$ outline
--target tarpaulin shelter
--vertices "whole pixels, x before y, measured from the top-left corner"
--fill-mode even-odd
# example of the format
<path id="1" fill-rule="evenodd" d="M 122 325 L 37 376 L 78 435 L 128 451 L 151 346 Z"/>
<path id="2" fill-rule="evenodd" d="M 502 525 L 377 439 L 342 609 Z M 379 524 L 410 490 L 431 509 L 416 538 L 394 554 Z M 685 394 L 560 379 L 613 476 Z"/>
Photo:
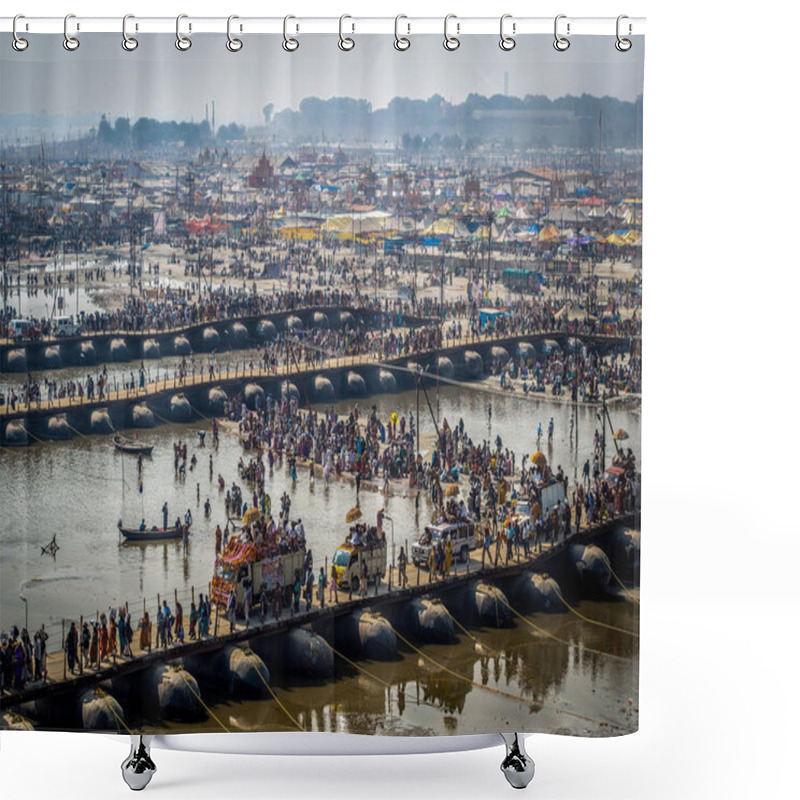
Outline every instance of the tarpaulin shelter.
<path id="1" fill-rule="evenodd" d="M 436 220 L 426 228 L 419 233 L 420 237 L 439 237 L 448 236 L 456 238 L 466 238 L 469 234 L 468 228 L 459 221 L 451 218 L 441 218 Z"/>
<path id="2" fill-rule="evenodd" d="M 539 233 L 539 241 L 552 241 L 560 236 L 556 226 L 552 224 L 542 229 Z"/>
<path id="3" fill-rule="evenodd" d="M 497 319 L 508 316 L 508 312 L 506 308 L 483 308 L 479 310 L 479 320 L 480 328 L 483 329 L 488 326 L 490 329 L 493 328 Z"/>

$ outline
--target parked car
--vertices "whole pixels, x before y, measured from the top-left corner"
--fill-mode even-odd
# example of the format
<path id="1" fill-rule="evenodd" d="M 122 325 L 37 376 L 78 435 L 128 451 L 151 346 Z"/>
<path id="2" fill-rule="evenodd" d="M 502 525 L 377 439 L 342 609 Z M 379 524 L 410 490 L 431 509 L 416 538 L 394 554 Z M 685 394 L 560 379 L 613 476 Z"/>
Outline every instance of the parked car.
<path id="1" fill-rule="evenodd" d="M 81 327 L 79 323 L 73 322 L 73 318 L 69 316 L 58 316 L 53 319 L 52 329 L 53 335 L 60 338 L 79 335 L 81 331 Z"/>
<path id="2" fill-rule="evenodd" d="M 10 338 L 17 340 L 30 339 L 37 339 L 41 337 L 41 331 L 31 320 L 23 319 L 12 319 L 9 324 L 8 329 Z"/>
<path id="3" fill-rule="evenodd" d="M 422 566 L 427 567 L 430 550 L 440 542 L 445 540 L 449 535 L 452 547 L 453 557 L 464 564 L 469 558 L 469 552 L 476 548 L 475 537 L 475 525 L 471 519 L 460 519 L 456 521 L 427 525 L 419 539 L 412 544 L 411 551 L 413 563 L 418 567 Z"/>

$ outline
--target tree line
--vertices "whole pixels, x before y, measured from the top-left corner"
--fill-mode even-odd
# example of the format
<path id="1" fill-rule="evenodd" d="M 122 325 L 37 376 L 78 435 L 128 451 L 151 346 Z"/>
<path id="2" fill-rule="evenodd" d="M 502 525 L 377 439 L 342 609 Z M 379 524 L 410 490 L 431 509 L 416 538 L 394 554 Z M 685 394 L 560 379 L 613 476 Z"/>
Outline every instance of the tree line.
<path id="1" fill-rule="evenodd" d="M 462 103 L 452 104 L 437 94 L 425 100 L 396 97 L 385 108 L 374 109 L 368 100 L 345 97 L 326 98 L 308 97 L 301 101 L 297 110 L 287 109 L 276 112 L 272 103 L 263 106 L 266 133 L 271 139 L 296 143 L 351 142 L 385 142 L 413 153 L 441 151 L 470 151 L 486 141 L 506 147 L 522 146 L 547 147 L 554 145 L 585 148 L 641 148 L 642 98 L 632 102 L 586 94 L 551 99 L 541 95 L 529 95 L 522 98 L 499 95 L 488 97 L 472 93 Z M 97 141 L 102 145 L 121 150 L 142 150 L 181 143 L 191 149 L 245 139 L 247 132 L 244 126 L 233 123 L 212 131 L 207 120 L 196 122 L 161 121 L 143 116 L 132 123 L 128 117 L 119 117 L 112 123 L 103 115 L 96 131 Z"/>

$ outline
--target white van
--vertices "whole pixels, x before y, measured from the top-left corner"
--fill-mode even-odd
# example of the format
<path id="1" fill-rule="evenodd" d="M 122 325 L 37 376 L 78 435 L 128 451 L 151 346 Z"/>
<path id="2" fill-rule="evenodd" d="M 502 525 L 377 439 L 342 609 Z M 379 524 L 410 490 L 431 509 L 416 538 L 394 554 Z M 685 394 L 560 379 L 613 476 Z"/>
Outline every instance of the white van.
<path id="1" fill-rule="evenodd" d="M 29 339 L 38 339 L 42 332 L 36 327 L 34 323 L 29 320 L 23 319 L 13 319 L 9 322 L 8 329 L 9 338 L 16 340 Z"/>
<path id="2" fill-rule="evenodd" d="M 475 537 L 475 526 L 473 521 L 468 519 L 460 519 L 454 522 L 427 525 L 419 539 L 411 545 L 411 554 L 413 563 L 418 567 L 426 567 L 428 563 L 428 557 L 431 549 L 449 536 L 451 541 L 453 556 L 463 564 L 469 559 L 469 552 L 476 548 Z"/>
<path id="3" fill-rule="evenodd" d="M 54 336 L 59 337 L 65 337 L 79 335 L 81 328 L 79 324 L 74 322 L 71 316 L 58 316 L 53 319 L 52 331 Z"/>

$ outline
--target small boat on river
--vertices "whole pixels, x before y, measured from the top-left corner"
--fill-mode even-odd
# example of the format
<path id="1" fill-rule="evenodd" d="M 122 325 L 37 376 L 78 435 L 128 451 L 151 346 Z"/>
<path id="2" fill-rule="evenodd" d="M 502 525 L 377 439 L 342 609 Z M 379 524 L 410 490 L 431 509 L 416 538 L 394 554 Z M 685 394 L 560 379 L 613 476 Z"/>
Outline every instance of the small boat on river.
<path id="1" fill-rule="evenodd" d="M 113 439 L 113 443 L 116 449 L 125 453 L 147 455 L 151 455 L 154 446 L 128 439 L 118 434 L 114 434 Z"/>
<path id="2" fill-rule="evenodd" d="M 140 542 L 159 542 L 171 540 L 178 540 L 184 537 L 184 529 L 187 535 L 190 526 L 184 524 L 171 527 L 165 529 L 154 527 L 150 529 L 130 528 L 123 527 L 121 520 L 116 524 L 121 534 L 127 541 Z"/>

